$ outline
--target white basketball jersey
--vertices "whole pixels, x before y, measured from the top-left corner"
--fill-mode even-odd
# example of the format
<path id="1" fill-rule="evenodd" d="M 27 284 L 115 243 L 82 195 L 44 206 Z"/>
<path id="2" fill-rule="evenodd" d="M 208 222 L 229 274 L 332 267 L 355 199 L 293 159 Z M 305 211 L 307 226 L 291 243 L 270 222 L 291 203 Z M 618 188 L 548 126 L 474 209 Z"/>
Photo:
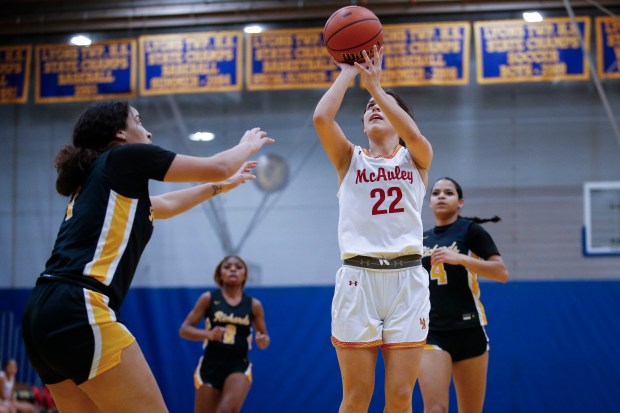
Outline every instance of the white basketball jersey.
<path id="1" fill-rule="evenodd" d="M 375 158 L 359 146 L 355 146 L 349 169 L 342 182 L 338 192 L 339 204 L 339 222 L 338 229 L 339 243 L 342 259 L 360 255 L 382 258 L 391 258 L 404 255 L 421 254 L 423 250 L 422 241 L 423 232 L 421 216 L 421 210 L 426 189 L 421 177 L 407 148 L 399 146 L 391 157 L 382 156 Z"/>

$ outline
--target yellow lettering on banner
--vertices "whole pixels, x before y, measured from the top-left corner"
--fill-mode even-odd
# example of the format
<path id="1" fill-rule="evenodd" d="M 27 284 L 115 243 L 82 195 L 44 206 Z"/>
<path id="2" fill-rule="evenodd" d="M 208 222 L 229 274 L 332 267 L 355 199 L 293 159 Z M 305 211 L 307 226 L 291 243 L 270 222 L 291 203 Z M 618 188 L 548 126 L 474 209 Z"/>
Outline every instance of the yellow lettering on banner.
<path id="1" fill-rule="evenodd" d="M 252 83 L 259 85 L 266 85 L 281 84 L 284 82 L 283 73 L 258 73 L 252 75 Z"/>
<path id="2" fill-rule="evenodd" d="M 148 54 L 147 65 L 152 65 L 175 64 L 183 63 L 183 57 L 181 52 L 171 52 L 169 53 L 154 53 Z"/>
<path id="3" fill-rule="evenodd" d="M 525 47 L 525 43 L 523 39 L 510 39 L 506 40 L 490 40 L 486 42 L 486 47 L 485 52 L 490 53 L 503 52 L 518 51 L 522 51 Z"/>
<path id="4" fill-rule="evenodd" d="M 555 25 L 552 23 L 547 24 L 543 23 L 538 23 L 534 24 L 525 26 L 529 37 L 543 36 L 547 37 L 552 36 L 555 32 Z"/>
<path id="5" fill-rule="evenodd" d="M 163 65 L 161 69 L 162 69 L 162 76 L 167 77 L 171 76 L 188 75 L 214 74 L 218 74 L 219 70 L 216 62 L 211 62 L 207 63 L 188 64 L 178 65 Z"/>
<path id="6" fill-rule="evenodd" d="M 78 61 L 49 61 L 44 63 L 43 68 L 43 74 L 58 73 L 73 73 L 78 71 Z"/>
<path id="7" fill-rule="evenodd" d="M 213 37 L 213 44 L 215 48 L 230 48 L 235 47 L 237 43 L 236 38 L 237 40 L 237 36 L 220 34 L 215 34 Z"/>
<path id="8" fill-rule="evenodd" d="M 410 44 L 408 49 L 410 53 L 414 54 L 419 53 L 456 53 L 461 52 L 461 43 L 458 41 L 435 41 L 433 42 L 413 42 Z"/>
<path id="9" fill-rule="evenodd" d="M 505 79 L 511 79 L 528 77 L 532 77 L 532 69 L 531 65 L 516 65 L 514 66 L 500 65 L 500 78 Z"/>
<path id="10" fill-rule="evenodd" d="M 157 38 L 155 39 L 150 39 L 144 42 L 145 52 L 150 55 L 151 53 L 162 52 L 183 51 L 183 40 L 179 38 L 172 39 L 170 38 Z"/>
<path id="11" fill-rule="evenodd" d="M 576 36 L 576 33 L 573 27 L 573 24 L 569 21 L 565 22 L 559 22 L 555 24 L 557 24 L 557 28 L 556 30 L 559 36 Z"/>
<path id="12" fill-rule="evenodd" d="M 20 63 L 0 63 L 0 75 L 14 74 L 18 74 L 22 73 L 22 64 Z"/>
<path id="13" fill-rule="evenodd" d="M 50 61 L 71 60 L 77 60 L 79 57 L 79 48 L 60 48 L 58 49 L 41 49 L 40 59 L 44 62 Z"/>
<path id="14" fill-rule="evenodd" d="M 384 40 L 384 44 L 388 43 L 399 42 L 407 42 L 408 36 L 407 38 L 407 34 L 405 31 L 397 30 L 385 30 L 383 34 L 384 35 L 383 40 Z"/>
<path id="15" fill-rule="evenodd" d="M 96 84 L 86 84 L 84 85 L 76 85 L 74 89 L 74 94 L 75 96 L 84 97 L 89 97 L 96 96 L 98 93 L 98 89 Z"/>
<path id="16" fill-rule="evenodd" d="M 461 40 L 463 39 L 463 34 L 458 27 L 454 27 L 449 26 L 445 27 L 440 27 L 439 30 L 439 35 L 440 39 Z"/>
<path id="17" fill-rule="evenodd" d="M 521 26 L 491 26 L 482 28 L 482 33 L 485 40 L 490 39 L 522 38 L 526 37 L 525 36 L 525 30 L 524 26 L 520 25 Z"/>
<path id="18" fill-rule="evenodd" d="M 110 57 L 129 56 L 130 56 L 131 52 L 130 48 L 130 44 L 126 43 L 115 43 L 117 44 L 113 44 L 109 45 L 108 50 L 108 54 Z"/>
<path id="19" fill-rule="evenodd" d="M 159 77 L 155 77 L 151 79 L 151 89 L 154 90 L 162 89 L 166 90 L 183 89 L 197 88 L 199 85 L 199 81 L 198 77 L 173 77 L 167 78 Z"/>
<path id="20" fill-rule="evenodd" d="M 73 85 L 93 83 L 112 83 L 116 80 L 111 71 L 106 71 L 104 72 L 95 72 L 73 73 L 62 73 L 58 74 L 58 85 Z"/>
<path id="21" fill-rule="evenodd" d="M 289 48 L 293 46 L 293 37 L 291 36 L 263 35 L 265 36 L 258 35 L 256 36 L 252 36 L 252 46 L 255 47 L 289 47 Z"/>
<path id="22" fill-rule="evenodd" d="M 386 69 L 399 68 L 407 68 L 419 66 L 432 66 L 443 67 L 447 65 L 442 54 L 427 54 L 425 55 L 416 55 L 394 56 L 386 56 L 384 59 Z"/>
<path id="23" fill-rule="evenodd" d="M 100 58 L 105 54 L 105 47 L 102 45 L 91 45 L 93 46 L 82 48 L 80 48 L 82 58 L 88 59 L 91 58 L 93 59 Z"/>
<path id="24" fill-rule="evenodd" d="M 284 48 L 260 48 L 256 50 L 256 54 L 255 58 L 257 61 L 261 61 L 269 59 L 288 59 L 292 58 L 292 50 Z"/>
<path id="25" fill-rule="evenodd" d="M 431 40 L 435 38 L 435 29 L 434 27 L 432 28 L 426 28 L 418 29 L 410 31 L 410 35 L 411 39 L 412 42 L 419 41 L 426 41 Z"/>
<path id="26" fill-rule="evenodd" d="M 200 50 L 190 51 L 185 54 L 185 60 L 188 62 L 221 61 L 232 61 L 234 58 L 234 51 L 230 49 L 221 49 L 219 50 Z"/>
<path id="27" fill-rule="evenodd" d="M 17 87 L 13 86 L 11 87 L 1 87 L 0 90 L 0 100 L 7 100 L 14 99 L 18 98 Z"/>
<path id="28" fill-rule="evenodd" d="M 618 20 L 606 20 L 604 21 L 603 22 L 603 29 L 607 35 L 615 34 L 619 32 L 620 30 L 620 21 Z"/>
<path id="29" fill-rule="evenodd" d="M 560 63 L 544 64 L 542 66 L 542 77 L 549 77 L 562 76 L 567 74 L 567 68 L 566 63 L 562 62 L 558 62 Z"/>
<path id="30" fill-rule="evenodd" d="M 432 75 L 432 80 L 458 80 L 458 71 L 456 67 L 446 67 L 442 68 L 436 67 L 438 68 L 433 68 Z"/>
<path id="31" fill-rule="evenodd" d="M 527 39 L 526 44 L 526 48 L 529 50 L 534 50 L 551 49 L 555 50 L 560 49 L 576 49 L 580 48 L 579 39 L 573 36 L 574 37 L 566 37 L 544 38 L 533 38 Z"/>
<path id="32" fill-rule="evenodd" d="M 385 52 L 384 56 L 393 55 L 402 55 L 407 53 L 408 44 L 404 43 L 391 43 L 387 45 L 384 45 L 385 51 Z"/>
<path id="33" fill-rule="evenodd" d="M 25 60 L 25 55 L 19 50 L 6 50 L 4 54 L 4 59 L 2 59 L 6 62 L 24 62 Z"/>
<path id="34" fill-rule="evenodd" d="M 326 52 L 324 46 L 319 46 L 315 47 L 310 47 L 294 48 L 294 57 L 298 59 L 301 58 L 310 58 L 325 57 Z"/>
<path id="35" fill-rule="evenodd" d="M 607 46 L 610 47 L 620 47 L 620 33 L 616 34 L 607 34 Z"/>
<path id="36" fill-rule="evenodd" d="M 308 59 L 306 60 L 294 60 L 272 61 L 267 61 L 263 63 L 263 72 L 267 73 L 270 72 L 280 72 L 287 71 L 285 72 L 298 71 L 329 70 L 333 68 L 333 64 L 328 57 L 323 59 L 315 60 Z"/>
<path id="37" fill-rule="evenodd" d="M 618 48 L 614 48 L 614 53 L 616 57 L 616 60 L 620 60 L 620 47 L 616 47 Z"/>
<path id="38" fill-rule="evenodd" d="M 327 82 L 326 76 L 327 78 L 326 73 L 322 72 L 301 72 L 299 73 L 287 73 L 285 77 L 287 82 L 300 83 L 304 84 L 305 83 Z"/>
<path id="39" fill-rule="evenodd" d="M 207 81 L 207 85 L 210 86 L 230 86 L 232 83 L 231 75 L 228 73 L 224 74 L 220 74 L 211 76 L 208 76 Z"/>
<path id="40" fill-rule="evenodd" d="M 114 70 L 126 70 L 129 66 L 129 62 L 127 58 L 103 58 L 99 59 L 90 59 L 82 60 L 80 69 L 83 71 Z"/>
<path id="41" fill-rule="evenodd" d="M 424 68 L 410 68 L 408 69 L 399 69 L 387 71 L 381 74 L 383 79 L 384 75 L 387 82 L 393 82 L 407 80 L 425 80 L 425 72 Z"/>
<path id="42" fill-rule="evenodd" d="M 550 51 L 545 51 L 535 52 L 537 51 L 528 52 L 508 53 L 507 60 L 510 65 L 516 65 L 536 63 L 554 63 L 560 61 L 559 50 L 548 50 Z"/>
<path id="43" fill-rule="evenodd" d="M 319 33 L 300 33 L 295 36 L 295 41 L 296 39 L 297 46 L 307 47 L 308 46 L 319 46 L 323 47 L 321 40 L 321 37 Z"/>

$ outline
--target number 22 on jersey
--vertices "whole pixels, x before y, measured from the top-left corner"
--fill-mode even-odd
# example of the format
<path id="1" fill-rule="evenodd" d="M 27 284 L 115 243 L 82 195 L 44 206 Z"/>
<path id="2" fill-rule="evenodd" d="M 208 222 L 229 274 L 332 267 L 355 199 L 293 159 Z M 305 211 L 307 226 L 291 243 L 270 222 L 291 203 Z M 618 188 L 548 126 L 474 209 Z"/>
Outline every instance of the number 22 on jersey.
<path id="1" fill-rule="evenodd" d="M 372 215 L 378 215 L 390 213 L 396 213 L 405 212 L 404 208 L 397 206 L 403 196 L 400 187 L 389 187 L 386 192 L 383 188 L 375 188 L 371 190 L 370 195 L 371 198 L 378 198 L 372 209 Z M 385 206 L 389 206 L 386 210 Z"/>

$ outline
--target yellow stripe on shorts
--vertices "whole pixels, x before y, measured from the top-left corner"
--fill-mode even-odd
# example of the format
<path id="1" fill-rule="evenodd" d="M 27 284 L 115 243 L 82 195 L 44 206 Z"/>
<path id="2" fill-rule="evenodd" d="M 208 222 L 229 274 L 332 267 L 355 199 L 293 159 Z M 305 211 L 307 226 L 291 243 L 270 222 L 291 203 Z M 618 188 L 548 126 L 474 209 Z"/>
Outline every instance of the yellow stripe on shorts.
<path id="1" fill-rule="evenodd" d="M 125 326 L 117 321 L 114 311 L 108 307 L 109 298 L 103 294 L 87 289 L 83 289 L 88 317 L 93 332 L 94 340 L 94 353 L 89 375 L 90 379 L 120 364 L 121 362 L 121 352 L 132 343 L 136 340 Z"/>

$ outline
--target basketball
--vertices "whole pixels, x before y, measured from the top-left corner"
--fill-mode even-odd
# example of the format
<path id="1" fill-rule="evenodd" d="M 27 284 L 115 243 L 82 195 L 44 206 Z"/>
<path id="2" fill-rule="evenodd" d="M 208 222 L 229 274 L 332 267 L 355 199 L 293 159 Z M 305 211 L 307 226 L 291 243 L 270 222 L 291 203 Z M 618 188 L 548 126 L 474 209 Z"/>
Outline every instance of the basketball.
<path id="1" fill-rule="evenodd" d="M 360 6 L 346 6 L 333 13 L 326 22 L 323 32 L 325 45 L 329 53 L 337 62 L 344 63 L 365 62 L 361 51 L 366 50 L 369 56 L 372 57 L 374 44 L 381 48 L 383 40 L 383 29 L 379 19 L 372 11 Z"/>

